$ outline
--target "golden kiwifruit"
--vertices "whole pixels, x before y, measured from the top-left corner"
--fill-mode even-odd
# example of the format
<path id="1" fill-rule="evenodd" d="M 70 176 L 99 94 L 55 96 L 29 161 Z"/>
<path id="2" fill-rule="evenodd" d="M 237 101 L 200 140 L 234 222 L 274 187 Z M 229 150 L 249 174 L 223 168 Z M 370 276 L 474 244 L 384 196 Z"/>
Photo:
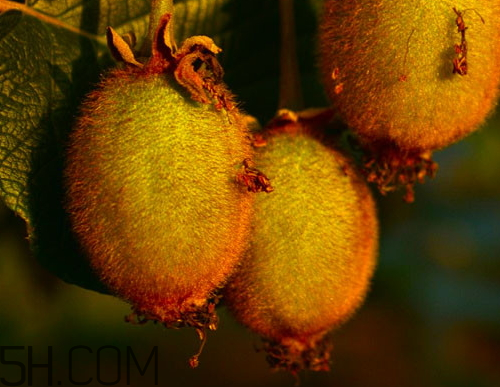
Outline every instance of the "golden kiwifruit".
<path id="1" fill-rule="evenodd" d="M 434 174 L 435 166 L 430 159 L 430 152 L 444 147 L 462 138 L 478 128 L 495 105 L 498 95 L 500 76 L 500 31 L 497 20 L 500 16 L 500 1 L 475 0 L 465 1 L 356 0 L 352 1 L 325 0 L 319 35 L 320 63 L 324 84 L 333 103 L 345 121 L 358 136 L 361 143 L 373 156 L 372 164 L 379 170 L 369 178 L 378 182 L 382 189 L 391 190 L 394 183 L 410 184 L 423 179 L 424 174 Z"/>
<path id="2" fill-rule="evenodd" d="M 251 241 L 245 257 L 225 289 L 227 304 L 238 320 L 265 339 L 268 356 L 272 366 L 295 372 L 303 368 L 323 370 L 328 368 L 329 346 L 325 335 L 348 318 L 363 301 L 374 269 L 378 243 L 378 228 L 374 201 L 366 184 L 355 168 L 351 159 L 332 147 L 312 133 L 305 120 L 285 119 L 281 116 L 274 127 L 263 135 L 266 145 L 258 148 L 255 160 L 272 180 L 275 191 L 269 195 L 259 195 L 256 199 Z"/>
<path id="3" fill-rule="evenodd" d="M 125 68 L 110 71 L 87 97 L 68 143 L 65 175 L 67 190 L 67 208 L 74 231 L 96 272 L 113 293 L 130 302 L 139 320 L 156 320 L 167 326 L 189 326 L 215 329 L 214 292 L 220 288 L 237 263 L 246 244 L 254 195 L 238 181 L 244 163 L 253 157 L 245 116 L 239 111 L 220 78 L 222 72 L 213 54 L 218 48 L 206 37 L 189 38 L 179 50 L 154 42 L 152 58 L 144 63 L 138 62 L 114 33 L 113 38 L 127 63 Z M 167 16 L 159 30 L 166 30 Z"/>

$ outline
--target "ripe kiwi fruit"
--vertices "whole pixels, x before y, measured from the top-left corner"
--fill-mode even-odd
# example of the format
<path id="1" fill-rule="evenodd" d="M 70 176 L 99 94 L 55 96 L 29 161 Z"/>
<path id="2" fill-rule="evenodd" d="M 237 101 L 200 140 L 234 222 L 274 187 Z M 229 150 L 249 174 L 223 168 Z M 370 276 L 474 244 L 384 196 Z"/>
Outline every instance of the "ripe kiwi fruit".
<path id="1" fill-rule="evenodd" d="M 165 37 L 170 19 L 168 13 L 161 21 L 153 43 L 151 58 L 142 61 L 134 57 L 132 51 L 113 30 L 107 31 L 114 55 L 126 62 L 124 68 L 114 69 L 104 76 L 96 89 L 87 96 L 68 143 L 65 175 L 67 190 L 67 208 L 74 232 L 88 256 L 92 266 L 112 292 L 130 302 L 139 321 L 156 320 L 169 327 L 192 326 L 201 331 L 205 328 L 216 329 L 215 293 L 223 284 L 238 262 L 247 240 L 254 195 L 237 181 L 244 161 L 253 157 L 245 115 L 239 111 L 221 79 L 222 71 L 214 55 L 219 50 L 208 37 L 195 37 L 187 39 L 178 51 Z"/>
<path id="2" fill-rule="evenodd" d="M 358 172 L 351 159 L 330 145 L 313 124 L 316 118 L 283 111 L 260 137 L 255 159 L 273 182 L 275 190 L 271 195 L 257 195 L 251 240 L 244 259 L 224 290 L 225 300 L 229 308 L 240 322 L 263 337 L 269 360 L 273 367 L 286 369 L 295 373 L 301 369 L 328 370 L 329 347 L 328 332 L 346 320 L 364 300 L 374 268 L 378 243 L 378 227 L 374 202 L 366 182 Z"/>
<path id="3" fill-rule="evenodd" d="M 401 183 L 411 189 L 413 182 L 422 180 L 425 174 L 433 175 L 436 165 L 430 160 L 431 152 L 455 142 L 477 129 L 492 110 L 497 100 L 500 78 L 500 31 L 497 20 L 500 16 L 500 2 L 484 0 L 459 1 L 359 0 L 350 1 L 327 0 L 324 4 L 319 36 L 320 66 L 325 87 L 336 109 L 357 135 L 361 144 L 373 156 L 368 165 L 373 167 L 369 179 L 378 183 L 383 192 L 393 189 L 393 185 Z M 412 195 L 410 191 L 406 198 L 411 201 Z"/>

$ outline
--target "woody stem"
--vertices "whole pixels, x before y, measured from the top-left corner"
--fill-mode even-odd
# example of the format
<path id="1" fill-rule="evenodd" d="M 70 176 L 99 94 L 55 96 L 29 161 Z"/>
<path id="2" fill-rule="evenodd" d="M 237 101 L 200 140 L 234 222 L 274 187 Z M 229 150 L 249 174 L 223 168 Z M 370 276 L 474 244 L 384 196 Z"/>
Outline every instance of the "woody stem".
<path id="1" fill-rule="evenodd" d="M 300 110 L 303 106 L 303 101 L 300 80 L 300 73 L 297 59 L 296 42 L 296 37 L 293 0 L 279 0 L 280 16 L 280 41 L 281 45 L 280 58 L 280 79 L 279 102 L 279 109 L 287 108 L 293 110 Z"/>
<path id="2" fill-rule="evenodd" d="M 150 19 L 149 24 L 148 34 L 141 49 L 142 56 L 150 56 L 151 53 L 152 43 L 161 18 L 164 14 L 168 13 L 172 14 L 172 18 L 168 26 L 169 30 L 169 36 L 171 40 L 170 45 L 171 47 L 175 47 L 174 34 L 174 22 L 173 18 L 174 12 L 174 0 L 152 0 L 151 3 Z"/>

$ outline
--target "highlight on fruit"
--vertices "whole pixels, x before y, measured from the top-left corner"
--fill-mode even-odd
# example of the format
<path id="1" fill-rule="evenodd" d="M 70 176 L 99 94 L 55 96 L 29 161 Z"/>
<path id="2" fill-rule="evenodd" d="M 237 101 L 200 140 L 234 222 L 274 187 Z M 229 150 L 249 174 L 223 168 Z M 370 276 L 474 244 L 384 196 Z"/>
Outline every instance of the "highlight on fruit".
<path id="1" fill-rule="evenodd" d="M 331 345 L 329 333 L 350 317 L 365 298 L 375 266 L 378 243 L 378 228 L 375 205 L 370 190 L 351 159 L 335 147 L 319 128 L 332 117 L 331 111 L 312 110 L 299 113 L 283 110 L 279 114 L 258 137 L 255 161 L 273 181 L 274 191 L 272 195 L 258 195 L 255 200 L 251 239 L 244 258 L 224 290 L 224 300 L 238 321 L 262 336 L 268 361 L 273 368 L 288 370 L 295 374 L 304 369 L 319 371 L 328 370 Z"/>
<path id="2" fill-rule="evenodd" d="M 141 323 L 152 320 L 174 328 L 189 326 L 197 329 L 203 345 L 206 331 L 217 327 L 216 305 L 219 290 L 238 263 L 249 238 L 249 228 L 256 181 L 269 192 L 272 188 L 264 174 L 256 169 L 246 170 L 253 156 L 246 116 L 242 113 L 222 80 L 223 71 L 215 56 L 220 50 L 210 38 L 202 36 L 189 37 L 177 50 L 170 32 L 171 14 L 166 14 L 161 19 L 152 44 L 152 56 L 146 59 L 138 58 L 126 41 L 112 29 L 108 28 L 108 41 L 114 56 L 125 63 L 122 68 L 111 70 L 87 97 L 68 143 L 65 176 L 67 191 L 66 207 L 75 233 L 96 272 L 112 292 L 132 304 L 133 312 L 127 320 Z M 197 366 L 198 354 L 191 359 L 191 366 Z"/>
<path id="3" fill-rule="evenodd" d="M 405 1 L 357 0 L 351 1 L 327 0 L 324 4 L 319 36 L 320 66 L 325 87 L 334 105 L 346 123 L 352 128 L 368 155 L 365 167 L 368 181 L 376 183 L 383 194 L 401 186 L 406 187 L 405 200 L 413 201 L 413 183 L 423 182 L 426 176 L 434 176 L 437 166 L 431 159 L 432 152 L 454 143 L 477 129 L 495 106 L 498 96 L 500 77 L 500 32 L 497 21 L 500 16 L 500 2 L 483 0 L 459 1 Z"/>

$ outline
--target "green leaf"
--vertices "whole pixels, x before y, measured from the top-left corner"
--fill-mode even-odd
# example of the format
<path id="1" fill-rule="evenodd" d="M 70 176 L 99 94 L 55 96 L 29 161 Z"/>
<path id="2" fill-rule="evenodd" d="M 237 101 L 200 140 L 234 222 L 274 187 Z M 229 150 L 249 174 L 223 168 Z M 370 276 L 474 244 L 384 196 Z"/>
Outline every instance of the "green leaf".
<path id="1" fill-rule="evenodd" d="M 64 143 L 81 98 L 88 90 L 90 85 L 98 80 L 100 66 L 97 59 L 99 47 L 87 39 L 15 11 L 0 14 L 0 76 L 1 80 L 0 99 L 0 147 L 1 151 L 0 174 L 0 191 L 7 205 L 22 217 L 27 224 L 30 241 L 41 263 L 65 280 L 102 291 L 102 285 L 95 280 L 85 260 L 76 252 L 75 243 L 69 231 L 68 223 L 63 208 L 62 172 Z"/>
<path id="2" fill-rule="evenodd" d="M 83 98 L 99 80 L 99 76 L 113 63 L 103 42 L 106 27 L 111 26 L 119 33 L 134 31 L 138 38 L 138 48 L 148 29 L 150 0 L 87 0 L 73 1 L 30 0 L 28 4 L 30 15 L 11 10 L 0 15 L 0 195 L 8 206 L 26 221 L 31 246 L 40 263 L 65 281 L 105 293 L 105 287 L 96 279 L 72 234 L 67 216 L 64 210 L 64 192 L 62 176 L 65 143 Z M 277 1 L 263 0 L 241 1 L 237 0 L 180 0 L 175 3 L 175 36 L 178 42 L 192 35 L 209 35 L 224 51 L 221 59 L 226 71 L 226 81 L 239 97 L 245 110 L 263 120 L 269 119 L 275 112 L 278 100 L 279 40 L 279 17 Z M 297 0 L 297 25 L 300 61 L 305 82 L 306 100 L 311 101 L 322 100 L 315 76 L 313 39 L 316 14 L 311 4 L 320 0 Z M 11 3 L 0 0 L 0 9 Z"/>
<path id="3" fill-rule="evenodd" d="M 144 36 L 147 31 L 149 19 L 150 1 L 146 0 L 121 0 L 117 1 L 89 0 L 68 0 L 64 1 L 42 0 L 28 0 L 28 5 L 34 10 L 52 17 L 62 22 L 75 27 L 92 34 L 104 36 L 107 27 L 111 26 L 120 33 L 124 33 L 130 31 L 134 31 L 137 36 Z"/>

